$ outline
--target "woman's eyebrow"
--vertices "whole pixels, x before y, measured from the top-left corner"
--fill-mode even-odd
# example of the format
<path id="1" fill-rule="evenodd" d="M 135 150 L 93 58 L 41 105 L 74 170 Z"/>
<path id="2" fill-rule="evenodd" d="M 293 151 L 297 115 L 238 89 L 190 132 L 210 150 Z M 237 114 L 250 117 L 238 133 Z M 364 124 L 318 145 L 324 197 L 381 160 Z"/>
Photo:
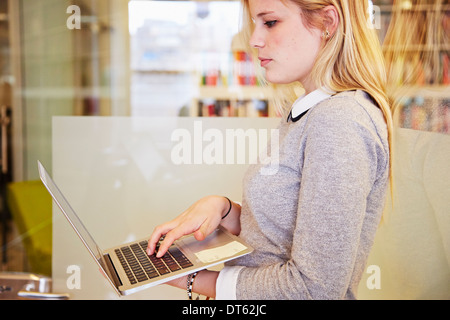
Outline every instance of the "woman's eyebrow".
<path id="1" fill-rule="evenodd" d="M 274 13 L 274 11 L 268 11 L 266 12 L 262 12 L 258 13 L 256 17 L 259 18 L 260 18 L 266 15 Z"/>

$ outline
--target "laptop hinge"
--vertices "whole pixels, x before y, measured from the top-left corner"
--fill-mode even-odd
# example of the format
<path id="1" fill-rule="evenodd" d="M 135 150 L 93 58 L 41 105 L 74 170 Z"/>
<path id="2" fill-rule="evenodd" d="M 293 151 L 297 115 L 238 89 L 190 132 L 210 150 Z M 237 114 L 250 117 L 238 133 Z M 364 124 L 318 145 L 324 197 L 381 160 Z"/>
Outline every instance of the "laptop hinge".
<path id="1" fill-rule="evenodd" d="M 109 271 L 110 275 L 114 282 L 117 287 L 122 286 L 123 284 L 121 281 L 116 269 L 108 253 L 107 253 L 103 255 L 105 263 L 107 264 L 107 266 L 106 270 Z"/>

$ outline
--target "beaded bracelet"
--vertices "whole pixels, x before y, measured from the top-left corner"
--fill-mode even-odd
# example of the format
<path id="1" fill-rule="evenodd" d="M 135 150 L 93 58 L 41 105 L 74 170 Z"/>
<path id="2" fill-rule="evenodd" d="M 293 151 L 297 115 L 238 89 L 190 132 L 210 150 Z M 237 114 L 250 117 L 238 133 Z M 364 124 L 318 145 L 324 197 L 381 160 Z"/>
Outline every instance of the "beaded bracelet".
<path id="1" fill-rule="evenodd" d="M 226 198 L 228 200 L 229 204 L 229 208 L 227 212 L 224 216 L 223 218 L 222 216 L 222 220 L 226 218 L 229 214 L 231 211 L 232 207 L 232 203 L 230 199 L 226 197 L 223 198 Z"/>
<path id="2" fill-rule="evenodd" d="M 194 272 L 196 273 L 190 274 L 188 275 L 187 280 L 187 291 L 188 299 L 191 300 L 192 300 L 192 290 L 195 277 L 198 275 L 198 272 Z"/>

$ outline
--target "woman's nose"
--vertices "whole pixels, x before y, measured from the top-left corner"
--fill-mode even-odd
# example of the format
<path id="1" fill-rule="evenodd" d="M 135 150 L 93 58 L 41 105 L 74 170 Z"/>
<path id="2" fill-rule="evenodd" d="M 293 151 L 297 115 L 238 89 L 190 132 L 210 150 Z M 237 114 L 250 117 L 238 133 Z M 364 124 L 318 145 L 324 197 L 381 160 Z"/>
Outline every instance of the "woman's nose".
<path id="1" fill-rule="evenodd" d="M 250 46 L 254 48 L 260 48 L 264 47 L 264 40 L 260 33 L 257 29 L 255 29 L 252 34 L 251 38 L 250 39 Z"/>

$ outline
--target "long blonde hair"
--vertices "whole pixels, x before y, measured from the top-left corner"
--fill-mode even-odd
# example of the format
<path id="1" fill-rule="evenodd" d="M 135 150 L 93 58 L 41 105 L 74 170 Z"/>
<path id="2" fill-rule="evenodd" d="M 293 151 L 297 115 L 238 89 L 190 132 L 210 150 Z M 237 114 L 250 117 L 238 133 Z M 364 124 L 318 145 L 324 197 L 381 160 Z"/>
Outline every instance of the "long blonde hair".
<path id="1" fill-rule="evenodd" d="M 393 125 L 391 110 L 386 91 L 387 76 L 381 44 L 376 31 L 371 24 L 368 0 L 281 0 L 285 1 L 291 1 L 300 7 L 306 27 L 314 27 L 325 30 L 322 11 L 325 7 L 331 5 L 335 7 L 339 16 L 339 23 L 336 31 L 324 45 L 319 54 L 311 74 L 317 88 L 325 87 L 337 92 L 353 90 L 362 90 L 368 93 L 374 100 L 383 113 L 387 126 L 389 143 L 392 159 Z M 254 27 L 251 18 L 248 0 L 242 0 L 244 10 L 243 25 L 248 44 Z M 283 93 L 285 105 L 290 105 L 296 97 L 296 89 L 298 84 L 293 84 L 286 86 L 274 86 Z M 255 50 L 249 48 L 250 52 Z"/>

